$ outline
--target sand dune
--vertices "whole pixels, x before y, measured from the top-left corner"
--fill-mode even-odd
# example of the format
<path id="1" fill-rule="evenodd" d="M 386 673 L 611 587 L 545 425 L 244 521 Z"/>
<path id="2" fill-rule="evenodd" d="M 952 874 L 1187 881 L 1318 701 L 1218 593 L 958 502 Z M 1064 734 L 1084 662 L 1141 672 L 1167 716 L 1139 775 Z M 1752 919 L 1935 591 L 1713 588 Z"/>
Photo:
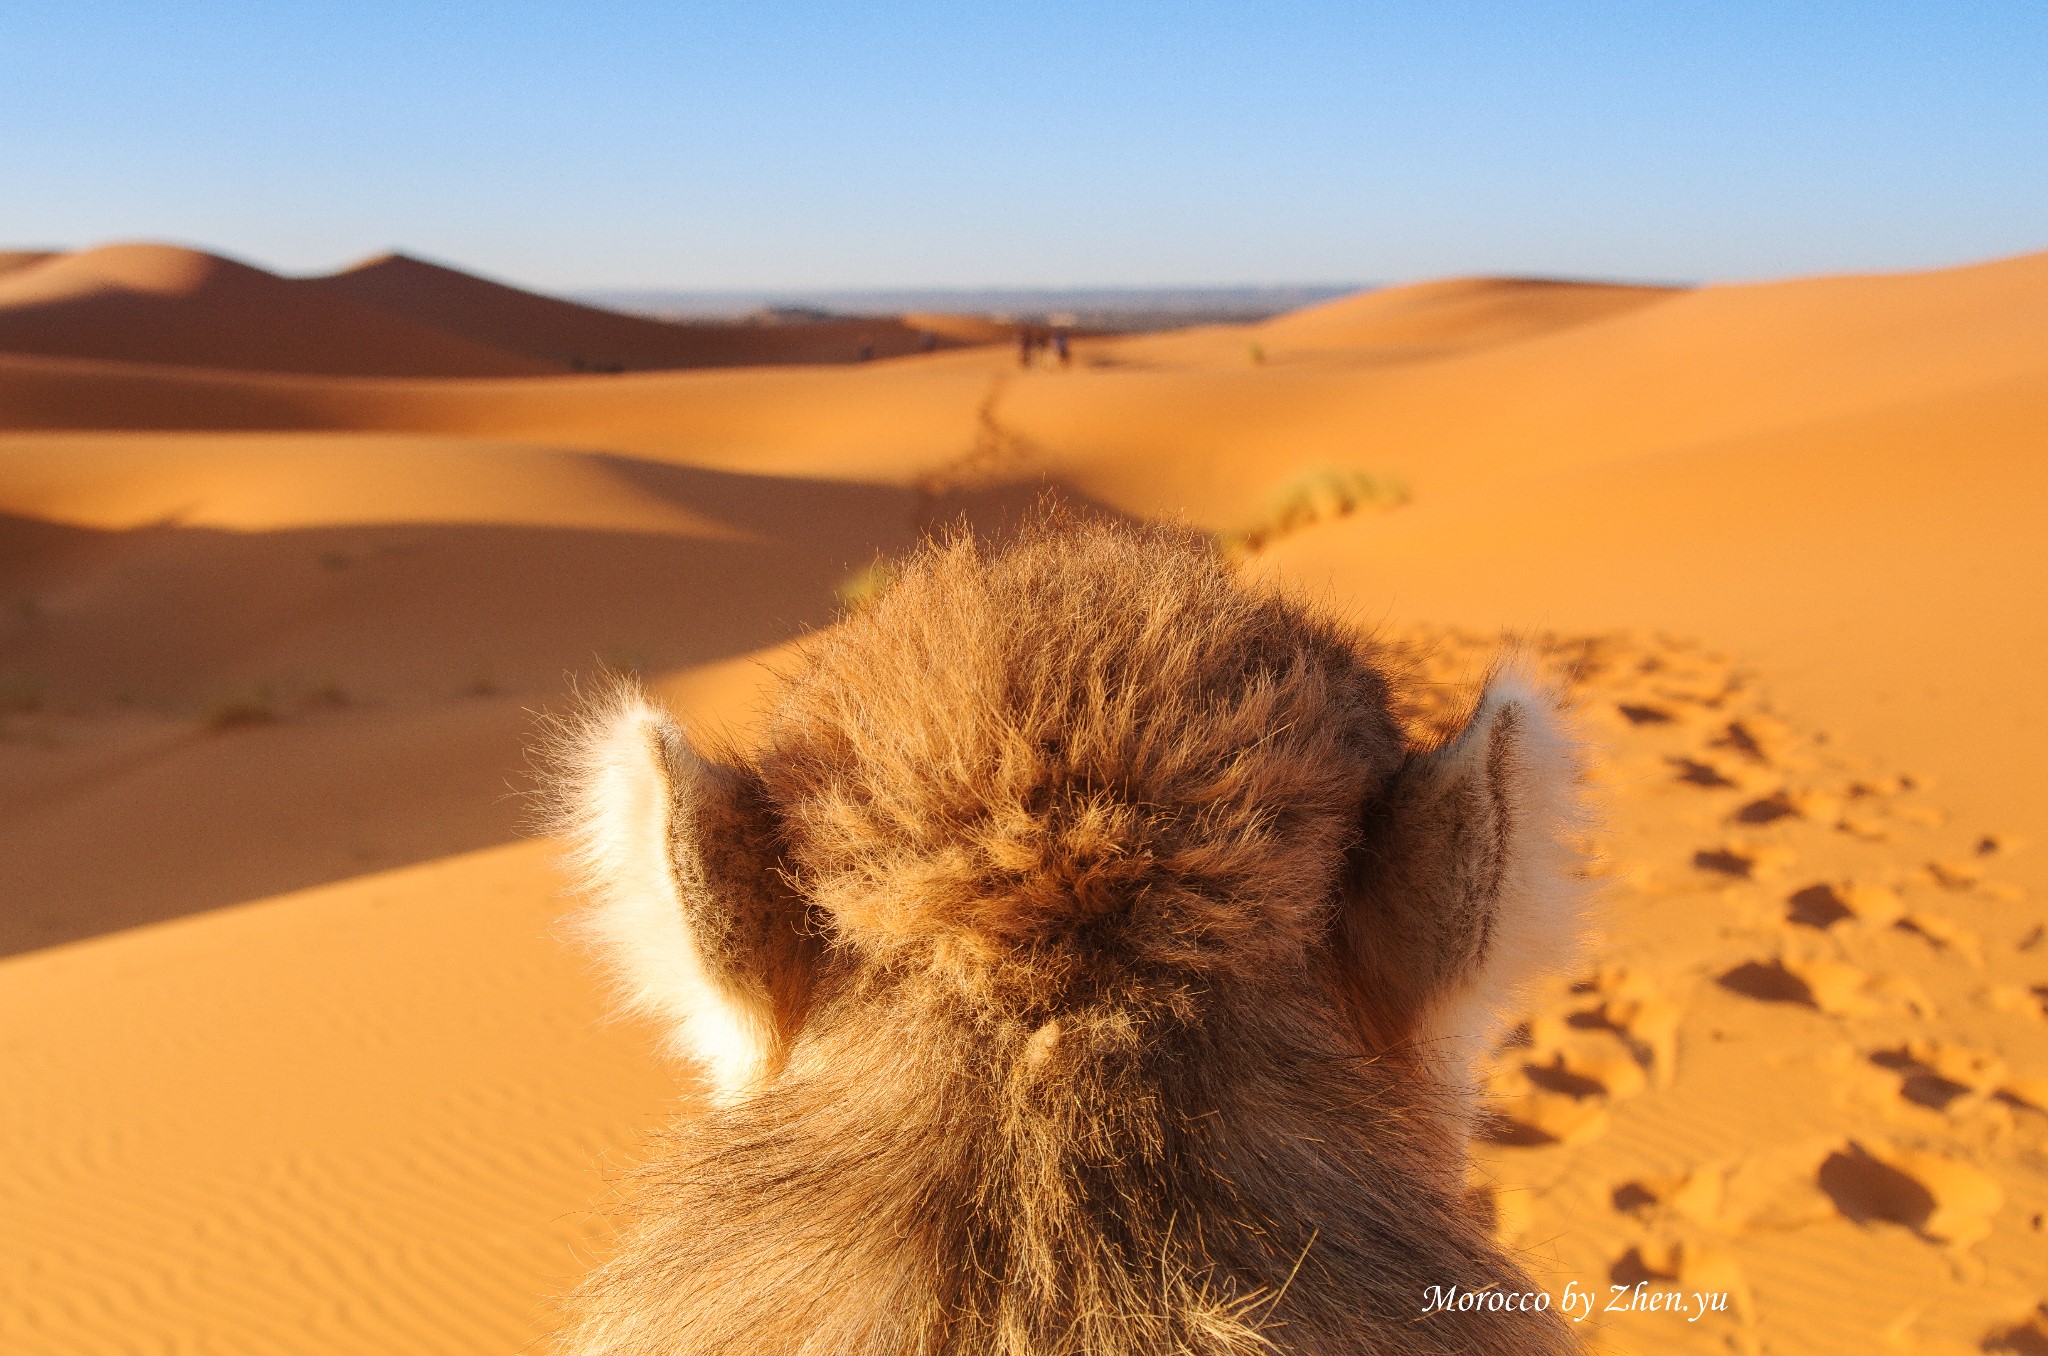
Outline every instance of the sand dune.
<path id="1" fill-rule="evenodd" d="M 70 254 L 27 252 L 0 255 L 0 354 L 260 373 L 299 373 L 346 377 L 471 377 L 786 365 L 846 364 L 1000 341 L 1008 329 L 968 317 L 858 317 L 742 323 L 665 323 L 547 297 L 402 255 L 385 255 L 332 275 L 290 279 L 200 251 L 154 244 L 121 244 Z"/>
<path id="2" fill-rule="evenodd" d="M 1186 511 L 1218 525 L 1255 508 L 1269 488 L 1307 466 L 1355 466 L 1402 475 L 1426 499 L 1667 449 L 1779 428 L 2042 370 L 2048 358 L 2048 254 L 1938 273 L 1702 288 L 1537 332 L 1420 362 L 1350 362 L 1342 351 L 1259 365 L 1245 357 L 1246 326 L 1220 352 L 1218 334 L 1085 341 L 1075 370 L 1019 372 L 1000 350 L 943 355 L 870 373 L 793 369 L 661 374 L 523 383 L 385 382 L 370 384 L 147 371 L 0 358 L 0 415 L 14 428 L 299 428 L 543 438 L 648 455 L 832 474 L 852 459 L 906 480 L 980 445 L 1008 470 L 1045 471 L 1137 511 Z M 1555 301 L 1551 290 L 1509 290 L 1526 305 Z"/>
<path id="3" fill-rule="evenodd" d="M 907 547 L 920 517 L 915 495 L 887 487 L 742 475 L 544 448 L 396 439 L 75 440 L 1 449 L 0 564 L 0 673 L 15 676 L 14 748 L 0 748 L 0 844 L 20 906 L 0 918 L 0 952 L 24 949 L 504 840 L 516 833 L 530 707 L 559 701 L 565 677 L 606 667 L 659 672 L 743 653 L 831 619 L 839 586 L 878 554 Z"/>
<path id="4" fill-rule="evenodd" d="M 2048 427 L 2048 364 L 2041 373 L 1920 399 L 1876 403 L 1868 410 L 1430 504 L 1381 520 L 1360 519 L 1284 542 L 1272 555 L 1285 572 L 1409 616 L 1497 625 L 1598 629 L 1644 623 L 1721 638 L 1767 666 L 1779 691 L 1861 747 L 1885 749 L 1902 767 L 1941 778 L 1945 794 L 1993 827 L 2043 842 L 2048 813 L 2033 770 L 2048 758 L 2048 727 L 2036 716 L 2027 672 L 2048 650 L 2048 559 L 2033 523 L 2048 495 L 2039 431 Z"/>
<path id="5" fill-rule="evenodd" d="M 1016 443 L 1041 450 L 1044 463 L 1111 502 L 1185 508 L 1210 522 L 1245 512 L 1273 485 L 1306 466 L 1337 465 L 1400 474 L 1425 501 L 1656 452 L 1807 423 L 1888 403 L 2040 372 L 2048 365 L 2048 254 L 1938 273 L 1702 288 L 1595 320 L 1426 362 L 1348 363 L 1341 353 L 1257 367 L 1239 350 L 1209 362 L 1090 372 L 1086 382 L 1014 382 L 995 415 Z"/>
<path id="6" fill-rule="evenodd" d="M 536 374 L 550 369 L 537 361 L 480 344 L 341 297 L 312 292 L 287 279 L 218 256 L 164 245 L 127 244 L 56 256 L 0 275 L 0 352 L 238 369 L 356 375 L 499 376 Z"/>
<path id="7" fill-rule="evenodd" d="M 556 905 L 544 845 L 513 846 L 525 716 L 603 660 L 663 676 L 681 710 L 713 726 L 740 719 L 783 643 L 828 620 L 863 565 L 955 511 L 996 522 L 1048 479 L 1116 510 L 1264 531 L 1245 568 L 1325 594 L 1452 688 L 1483 673 L 1502 627 L 1528 634 L 1575 684 L 1611 813 L 1599 836 L 1605 899 L 1587 962 L 1537 995 L 1490 1068 L 1483 1172 L 1506 1233 L 1552 1283 L 1728 1293 L 1730 1308 L 1690 1324 L 1659 1312 L 1602 1316 L 1606 1351 L 2024 1350 L 2048 1296 L 2048 1004 L 2045 728 L 2032 705 L 2048 646 L 2048 562 L 2031 519 L 2048 495 L 2048 254 L 1924 274 L 1672 290 L 1471 279 L 1357 296 L 1262 325 L 1080 342 L 1072 369 L 1023 371 L 994 347 L 853 366 L 452 380 L 199 370 L 119 356 L 0 355 L 0 727 L 0 857 L 9 863 L 0 1038 L 16 1055 L 0 1185 L 0 1287 L 0 1345 L 10 1350 L 506 1350 L 546 1330 L 550 1300 L 603 1244 L 604 1179 L 676 1096 L 632 1027 L 598 1028 L 595 981 L 543 933 Z M 361 274 L 415 283 L 421 322 L 538 335 L 547 317 L 402 260 Z M 1405 484 L 1408 499 L 1339 493 L 1365 475 Z"/>
<path id="8" fill-rule="evenodd" d="M 1000 340 L 1003 331 L 951 317 L 857 318 L 756 324 L 660 322 L 547 297 L 399 254 L 381 256 L 329 276 L 303 280 L 305 289 L 362 302 L 460 336 L 569 370 L 620 371 L 800 363 L 843 363 Z"/>
<path id="9" fill-rule="evenodd" d="M 0 250 L 0 275 L 55 257 L 55 251 L 27 250 Z"/>
<path id="10" fill-rule="evenodd" d="M 1675 288 L 1533 279 L 1470 278 L 1371 291 L 1281 316 L 1255 327 L 1269 353 L 1314 349 L 1393 350 L 1409 357 L 1429 357 L 1495 345 L 1630 311 L 1678 295 Z"/>

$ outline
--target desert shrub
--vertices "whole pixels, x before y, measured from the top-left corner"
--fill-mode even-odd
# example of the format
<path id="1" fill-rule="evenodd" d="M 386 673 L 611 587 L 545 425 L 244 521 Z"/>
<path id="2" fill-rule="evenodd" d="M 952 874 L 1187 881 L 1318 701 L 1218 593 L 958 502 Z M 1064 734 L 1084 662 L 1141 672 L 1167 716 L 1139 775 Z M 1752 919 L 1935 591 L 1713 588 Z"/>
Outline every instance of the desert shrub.
<path id="1" fill-rule="evenodd" d="M 1337 520 L 1362 511 L 1388 511 L 1410 502 L 1408 490 L 1404 481 L 1347 468 L 1315 468 L 1295 476 L 1276 490 L 1259 516 L 1235 529 L 1219 534 L 1220 543 L 1230 555 L 1253 554 L 1281 538 L 1317 524 Z"/>

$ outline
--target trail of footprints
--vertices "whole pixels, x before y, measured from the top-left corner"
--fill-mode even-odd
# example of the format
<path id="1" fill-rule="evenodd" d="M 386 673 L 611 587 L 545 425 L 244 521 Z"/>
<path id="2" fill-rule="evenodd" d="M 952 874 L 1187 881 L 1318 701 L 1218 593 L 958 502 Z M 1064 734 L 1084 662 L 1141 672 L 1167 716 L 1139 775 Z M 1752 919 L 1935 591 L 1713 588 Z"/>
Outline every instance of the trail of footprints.
<path id="1" fill-rule="evenodd" d="M 1952 1256 L 1964 1256 L 2002 1227 L 2028 1234 L 2036 1256 L 2048 1259 L 2048 1226 L 2038 1208 L 2013 1210 L 2002 1181 L 2015 1162 L 2048 1163 L 2048 1063 L 2021 1068 L 1963 1033 L 2017 1023 L 2028 1051 L 2048 1049 L 2033 1024 L 2048 1023 L 2048 940 L 2022 889 L 1999 878 L 2001 863 L 2022 846 L 1994 832 L 1967 833 L 1925 800 L 1911 778 L 1871 767 L 1779 716 L 1742 670 L 1681 640 L 1626 635 L 1525 641 L 1573 689 L 1580 723 L 1602 754 L 1587 776 L 1613 817 L 1589 846 L 1604 900 L 1584 971 L 1544 991 L 1493 1053 L 1484 1075 L 1485 1134 L 1497 1144 L 1578 1152 L 1611 1134 L 1633 1100 L 1666 1094 L 1680 1080 L 1689 1047 L 1733 1038 L 1724 1028 L 1804 1021 L 1793 1047 L 1814 1053 L 1811 1063 L 1757 1067 L 1751 1095 L 1835 1108 L 1780 1144 L 1749 1145 L 1681 1172 L 1614 1181 L 1609 1202 L 1629 1243 L 1612 1258 L 1611 1280 L 1730 1291 L 1743 1324 L 1755 1322 L 1754 1301 L 1730 1242 L 1756 1230 L 1781 1231 L 1846 1220 L 1869 1229 L 1902 1229 Z M 1421 630 L 1388 637 L 1389 649 L 1432 691 L 1464 690 L 1499 646 L 1496 637 Z M 2009 1321 L 1988 1314 L 1981 1350 L 2048 1351 L 2048 1304 Z M 1512 1242 L 1530 1228 L 1529 1192 L 1499 1194 L 1500 1232 Z M 1446 701 L 1412 713 L 1418 731 L 1447 731 L 1464 714 Z"/>

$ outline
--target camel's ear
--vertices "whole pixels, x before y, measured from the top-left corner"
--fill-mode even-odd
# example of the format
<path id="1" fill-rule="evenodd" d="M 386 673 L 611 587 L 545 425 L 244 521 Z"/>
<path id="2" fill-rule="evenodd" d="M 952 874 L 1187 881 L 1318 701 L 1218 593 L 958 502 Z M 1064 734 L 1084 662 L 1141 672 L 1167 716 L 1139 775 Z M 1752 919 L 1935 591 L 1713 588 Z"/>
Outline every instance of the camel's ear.
<path id="1" fill-rule="evenodd" d="M 1343 928 L 1375 1004 L 1461 1084 L 1519 986 L 1565 960 L 1577 942 L 1583 889 L 1572 839 L 1578 826 L 1579 758 L 1554 697 L 1519 671 L 1495 675 L 1466 727 L 1442 747 L 1412 756 L 1368 812 Z"/>
<path id="2" fill-rule="evenodd" d="M 752 771 L 708 761 L 693 748 L 679 727 L 629 686 L 596 703 L 566 735 L 563 823 L 590 905 L 580 920 L 581 930 L 610 964 L 629 1005 L 665 1023 L 672 1052 L 702 1063 L 720 1100 L 741 1096 L 776 1068 L 808 994 L 818 944 L 805 928 L 804 910 L 776 870 L 776 820 Z"/>

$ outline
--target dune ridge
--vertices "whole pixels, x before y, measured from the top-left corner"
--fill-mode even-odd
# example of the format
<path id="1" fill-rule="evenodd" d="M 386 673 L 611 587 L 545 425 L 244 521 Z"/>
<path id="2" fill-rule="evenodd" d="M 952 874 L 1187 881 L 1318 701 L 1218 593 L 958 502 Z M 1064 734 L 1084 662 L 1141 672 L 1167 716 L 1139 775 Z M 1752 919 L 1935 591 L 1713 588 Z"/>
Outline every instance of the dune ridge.
<path id="1" fill-rule="evenodd" d="M 657 321 L 547 297 L 398 253 L 373 258 L 331 275 L 303 280 L 307 290 L 348 297 L 493 347 L 523 354 L 565 370 L 622 371 L 841 362 L 890 357 L 1006 338 L 1006 329 L 948 317 L 852 318 L 749 324 Z"/>
<path id="2" fill-rule="evenodd" d="M 261 269 L 198 251 L 153 244 L 120 244 L 45 259 L 0 275 L 0 351 L 227 369 L 355 375 L 498 376 L 531 375 L 549 370 L 547 365 L 426 326 L 340 296 L 314 293 Z"/>
<path id="3" fill-rule="evenodd" d="M 400 254 L 381 255 L 330 275 L 291 279 L 207 252 L 167 245 L 128 242 L 72 253 L 21 251 L 0 254 L 0 354 L 248 373 L 288 373 L 340 377 L 467 378 L 753 366 L 847 364 L 1008 339 L 1010 328 L 969 317 L 837 317 L 736 323 L 659 321 L 564 301 Z"/>
<path id="4" fill-rule="evenodd" d="M 0 275 L 38 263 L 53 257 L 58 252 L 39 250 L 0 250 Z"/>

